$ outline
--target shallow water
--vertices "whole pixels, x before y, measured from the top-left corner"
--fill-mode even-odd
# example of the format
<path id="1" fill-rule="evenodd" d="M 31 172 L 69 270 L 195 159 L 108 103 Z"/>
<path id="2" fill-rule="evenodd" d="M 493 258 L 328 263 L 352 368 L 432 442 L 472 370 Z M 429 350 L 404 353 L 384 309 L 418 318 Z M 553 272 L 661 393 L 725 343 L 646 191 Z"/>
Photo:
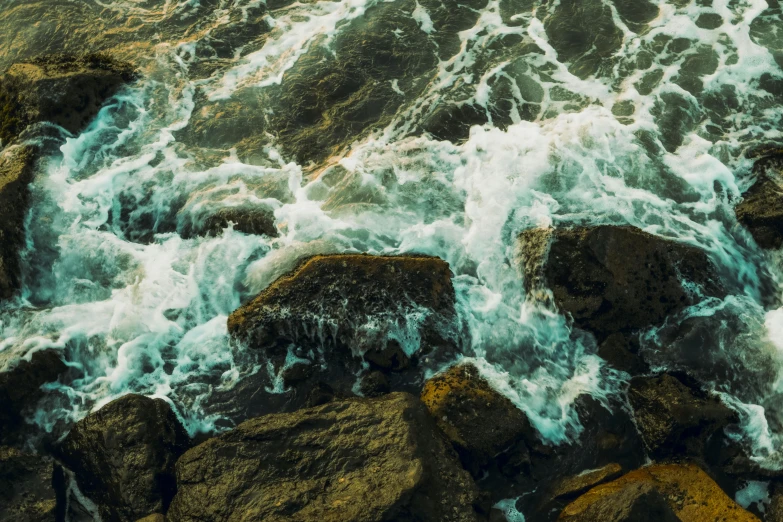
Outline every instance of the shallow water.
<path id="1" fill-rule="evenodd" d="M 617 396 L 629 376 L 607 368 L 595 354 L 595 340 L 573 331 L 564 318 L 526 298 L 519 269 L 518 232 L 532 225 L 627 224 L 707 249 L 730 293 L 726 300 L 708 300 L 646 334 L 642 349 L 660 369 L 687 369 L 702 378 L 740 412 L 744 431 L 738 435 L 766 466 L 781 467 L 783 412 L 776 404 L 783 389 L 783 307 L 783 261 L 778 253 L 763 253 L 734 218 L 732 204 L 751 183 L 747 149 L 783 140 L 783 14 L 778 0 L 553 0 L 478 0 L 465 3 L 361 0 L 291 2 L 134 0 L 103 2 L 84 1 L 0 2 L 1 66 L 40 52 L 106 50 L 138 65 L 143 78 L 114 97 L 82 135 L 68 137 L 47 159 L 33 184 L 22 297 L 5 305 L 0 325 L 0 368 L 45 347 L 64 351 L 74 377 L 43 403 L 34 421 L 56 431 L 115 397 L 132 391 L 169 399 L 192 433 L 232 425 L 208 400 L 217 391 L 231 389 L 246 374 L 267 369 L 226 337 L 226 316 L 306 255 L 331 252 L 422 253 L 443 257 L 454 271 L 459 313 L 481 371 L 531 417 L 546 442 L 557 444 L 574 439 L 581 429 L 572 401 L 585 391 L 606 402 Z M 177 230 L 205 208 L 264 204 L 273 210 L 279 238 L 246 235 L 228 228 L 218 237 L 183 239 Z M 713 318 L 706 358 L 678 339 L 665 354 L 654 349 L 681 320 L 696 316 Z M 35 27 L 18 23 L 31 15 L 43 17 Z M 416 350 L 416 335 L 409 336 L 406 350 Z"/>

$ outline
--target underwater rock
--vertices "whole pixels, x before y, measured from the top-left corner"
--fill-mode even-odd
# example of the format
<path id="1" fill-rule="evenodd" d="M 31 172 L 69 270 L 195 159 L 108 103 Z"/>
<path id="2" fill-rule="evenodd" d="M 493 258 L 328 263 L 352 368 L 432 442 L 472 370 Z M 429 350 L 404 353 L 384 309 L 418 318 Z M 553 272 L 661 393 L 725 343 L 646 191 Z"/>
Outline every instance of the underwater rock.
<path id="1" fill-rule="evenodd" d="M 78 422 L 57 449 L 59 458 L 75 475 L 80 490 L 96 504 L 103 520 L 112 521 L 133 522 L 152 513 L 164 512 L 175 492 L 174 467 L 176 460 L 189 446 L 191 440 L 166 401 L 130 394 L 113 401 Z"/>
<path id="2" fill-rule="evenodd" d="M 44 393 L 40 388 L 43 384 L 57 380 L 58 376 L 68 369 L 55 350 L 45 350 L 33 353 L 30 362 L 23 360 L 10 370 L 0 373 L 0 440 L 10 442 L 17 438 L 24 422 L 24 417 L 37 403 Z"/>
<path id="3" fill-rule="evenodd" d="M 167 514 L 170 522 L 255 520 L 276 521 L 370 522 L 375 521 L 420 522 L 475 521 L 482 519 L 473 506 L 479 495 L 469 474 L 460 467 L 456 457 L 437 433 L 437 429 L 418 399 L 406 393 L 394 393 L 375 399 L 352 399 L 285 414 L 274 414 L 246 421 L 233 430 L 211 439 L 186 452 L 177 463 L 177 493 Z"/>
<path id="4" fill-rule="evenodd" d="M 10 447 L 0 446 L 0 521 L 15 522 L 37 522 L 52 521 L 56 519 L 56 494 L 53 486 L 54 466 L 51 458 L 21 452 Z"/>
<path id="5" fill-rule="evenodd" d="M 738 221 L 747 228 L 759 246 L 765 249 L 779 249 L 783 244 L 783 155 L 778 155 L 757 160 L 753 170 L 757 180 L 743 195 L 743 200 L 734 208 Z"/>
<path id="6" fill-rule="evenodd" d="M 49 55 L 23 63 L 16 63 L 10 67 L 0 81 L 0 139 L 3 144 L 9 144 L 29 125 L 40 122 L 51 122 L 74 134 L 82 130 L 97 113 L 105 100 L 134 78 L 134 72 L 131 66 L 101 55 L 88 55 L 80 57 L 67 55 Z"/>
<path id="7" fill-rule="evenodd" d="M 729 520 L 737 522 L 759 522 L 756 517 L 743 509 L 727 496 L 711 478 L 694 463 L 653 465 L 633 471 L 614 481 L 597 486 L 578 498 L 564 509 L 559 518 L 562 522 L 629 522 L 660 521 L 703 522 L 709 520 Z"/>
<path id="8" fill-rule="evenodd" d="M 472 363 L 461 363 L 427 380 L 421 393 L 421 399 L 440 428 L 458 452 L 465 468 L 478 477 L 484 468 L 494 457 L 503 452 L 520 452 L 527 458 L 526 440 L 535 441 L 536 432 L 525 414 L 508 399 L 494 389 Z"/>
<path id="9" fill-rule="evenodd" d="M 684 375 L 661 374 L 657 376 L 645 377 L 638 376 L 631 379 L 628 392 L 628 396 L 639 430 L 652 457 L 658 459 L 674 456 L 685 456 L 698 457 L 702 456 L 706 442 L 712 435 L 730 424 L 736 424 L 739 420 L 737 414 L 726 406 L 721 400 L 702 391 L 696 382 Z"/>
<path id="10" fill-rule="evenodd" d="M 21 285 L 21 270 L 19 252 L 25 242 L 25 217 L 29 200 L 28 185 L 33 180 L 36 149 L 30 146 L 8 148 L 0 153 L 0 300 L 11 298 Z"/>
<path id="11" fill-rule="evenodd" d="M 705 295 L 723 297 L 725 292 L 720 285 L 715 268 L 704 251 L 695 247 L 653 235 L 633 227 L 604 225 L 592 227 L 577 227 L 551 230 L 545 229 L 528 229 L 520 235 L 521 252 L 531 251 L 536 254 L 523 265 L 527 295 L 535 297 L 544 291 L 541 284 L 552 291 L 554 302 L 562 312 L 570 315 L 578 327 L 593 332 L 601 340 L 614 332 L 628 332 L 663 323 L 666 318 L 695 303 L 697 298 L 687 287 L 691 284 L 697 284 Z"/>

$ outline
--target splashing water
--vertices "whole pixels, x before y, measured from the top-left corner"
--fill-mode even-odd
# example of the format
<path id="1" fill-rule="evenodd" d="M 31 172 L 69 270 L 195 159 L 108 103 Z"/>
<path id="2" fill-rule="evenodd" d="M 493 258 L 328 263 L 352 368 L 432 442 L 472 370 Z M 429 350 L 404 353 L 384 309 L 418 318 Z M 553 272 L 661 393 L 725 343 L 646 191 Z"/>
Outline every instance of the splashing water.
<path id="1" fill-rule="evenodd" d="M 658 368 L 695 370 L 742 415 L 745 439 L 760 462 L 777 466 L 783 433 L 783 412 L 771 405 L 783 387 L 779 373 L 783 351 L 783 308 L 766 310 L 763 303 L 781 298 L 781 258 L 761 252 L 733 217 L 731 205 L 748 185 L 751 163 L 742 154 L 755 144 L 783 142 L 783 54 L 780 4 L 771 0 L 655 1 L 491 0 L 453 11 L 439 2 L 355 0 L 279 3 L 239 0 L 204 2 L 112 2 L 99 5 L 138 24 L 140 35 L 160 35 L 133 47 L 125 34 L 110 33 L 89 43 L 136 61 L 143 78 L 110 100 L 87 130 L 71 137 L 43 162 L 33 185 L 22 297 L 5 306 L 0 329 L 0 368 L 45 347 L 64 351 L 76 377 L 60 385 L 33 419 L 51 431 L 132 390 L 172 401 L 191 433 L 214 428 L 221 419 L 208 402 L 214 391 L 229 389 L 249 372 L 259 371 L 227 337 L 226 316 L 306 255 L 331 252 L 420 253 L 443 257 L 453 270 L 459 311 L 481 372 L 528 414 L 546 442 L 572 441 L 581 428 L 572 403 L 583 392 L 605 401 L 620 392 L 627 376 L 603 366 L 592 338 L 573 331 L 565 318 L 526 299 L 518 266 L 517 234 L 531 225 L 627 224 L 706 249 L 732 295 L 695 306 L 685 315 L 719 318 L 714 360 L 697 362 L 670 354 L 653 361 Z M 377 72 L 382 80 L 367 81 L 331 106 L 320 100 L 294 99 L 304 107 L 297 113 L 287 97 L 312 75 L 331 81 L 323 67 L 351 76 L 353 35 L 375 32 L 414 43 Z M 206 207 L 265 206 L 272 210 L 279 237 L 247 235 L 228 227 L 218 236 L 185 238 L 177 230 Z M 473 125 L 460 130 L 439 124 L 444 106 L 466 111 Z M 370 104 L 344 127 L 328 119 L 348 110 L 345 99 Z M 647 333 L 649 340 L 666 334 L 666 325 Z M 14 20 L 14 9 L 3 7 L 5 24 Z M 329 115 L 325 123 L 309 113 L 314 111 Z M 84 1 L 84 17 L 97 7 Z M 39 34 L 26 35 L 37 46 Z"/>

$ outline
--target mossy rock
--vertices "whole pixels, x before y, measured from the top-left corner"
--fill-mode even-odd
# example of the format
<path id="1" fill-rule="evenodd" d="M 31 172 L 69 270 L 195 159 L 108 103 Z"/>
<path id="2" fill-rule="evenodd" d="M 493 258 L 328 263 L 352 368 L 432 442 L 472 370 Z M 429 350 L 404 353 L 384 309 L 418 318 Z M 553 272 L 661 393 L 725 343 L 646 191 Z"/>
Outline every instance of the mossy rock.
<path id="1" fill-rule="evenodd" d="M 614 481 L 595 487 L 567 506 L 558 519 L 563 522 L 612 522 L 667 521 L 694 522 L 715 521 L 758 522 L 758 518 L 743 509 L 721 490 L 719 486 L 697 465 L 689 463 L 677 464 L 658 464 L 633 471 Z"/>
<path id="2" fill-rule="evenodd" d="M 53 481 L 56 471 L 59 472 L 57 478 L 62 480 L 62 472 L 55 465 L 51 458 L 23 452 L 7 446 L 0 446 L 0 520 L 19 522 L 41 522 L 49 520 L 57 520 L 57 501 Z"/>

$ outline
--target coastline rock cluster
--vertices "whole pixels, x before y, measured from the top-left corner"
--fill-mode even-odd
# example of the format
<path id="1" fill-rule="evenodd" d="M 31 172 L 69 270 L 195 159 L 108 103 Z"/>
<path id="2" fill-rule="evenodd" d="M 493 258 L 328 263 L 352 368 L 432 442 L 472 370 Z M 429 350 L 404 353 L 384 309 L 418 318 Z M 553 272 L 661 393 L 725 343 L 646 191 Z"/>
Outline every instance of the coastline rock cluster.
<path id="1" fill-rule="evenodd" d="M 703 250 L 631 227 L 603 226 L 523 230 L 519 237 L 522 278 L 529 298 L 543 301 L 596 338 L 599 356 L 630 376 L 625 407 L 609 408 L 585 394 L 574 401 L 585 429 L 575 443 L 555 448 L 544 443 L 528 415 L 483 376 L 463 338 L 450 265 L 441 259 L 418 255 L 384 256 L 345 254 L 309 256 L 228 317 L 227 331 L 273 369 L 267 379 L 278 380 L 288 393 L 256 398 L 270 382 L 250 381 L 232 399 L 238 409 L 234 429 L 191 437 L 167 401 L 129 394 L 102 406 L 75 424 L 64 438 L 46 447 L 25 447 L 26 422 L 49 384 L 68 370 L 59 353 L 41 350 L 0 376 L 0 521 L 87 520 L 96 515 L 109 522 L 230 522 L 242 520 L 352 522 L 466 522 L 500 520 L 496 502 L 513 497 L 532 520 L 589 522 L 760 520 L 730 498 L 749 480 L 783 478 L 739 463 L 748 458 L 726 431 L 740 422 L 736 413 L 694 378 L 678 372 L 653 373 L 633 340 L 642 330 L 659 325 L 702 299 L 726 297 L 713 263 Z M 27 187 L 32 180 L 37 150 L 24 139 L 29 127 L 48 120 L 73 133 L 83 129 L 106 99 L 134 77 L 128 66 L 100 57 L 75 58 L 59 57 L 13 66 L 0 83 L 3 150 L 0 166 L 0 298 L 9 298 L 21 287 L 18 251 L 23 243 Z M 735 212 L 762 248 L 779 248 L 783 242 L 780 197 L 780 155 L 757 162 L 758 179 Z M 354 69 L 364 69 L 362 53 L 338 80 L 322 71 L 326 94 L 311 101 L 311 112 L 327 113 L 348 95 L 370 100 L 379 95 L 364 76 L 342 84 Z M 252 219 L 220 212 L 191 234 L 213 234 L 230 222 L 258 233 L 276 234 L 267 209 Z M 295 129 L 300 154 L 322 155 L 328 144 L 306 145 L 306 137 L 330 122 L 306 120 L 305 129 Z"/>

